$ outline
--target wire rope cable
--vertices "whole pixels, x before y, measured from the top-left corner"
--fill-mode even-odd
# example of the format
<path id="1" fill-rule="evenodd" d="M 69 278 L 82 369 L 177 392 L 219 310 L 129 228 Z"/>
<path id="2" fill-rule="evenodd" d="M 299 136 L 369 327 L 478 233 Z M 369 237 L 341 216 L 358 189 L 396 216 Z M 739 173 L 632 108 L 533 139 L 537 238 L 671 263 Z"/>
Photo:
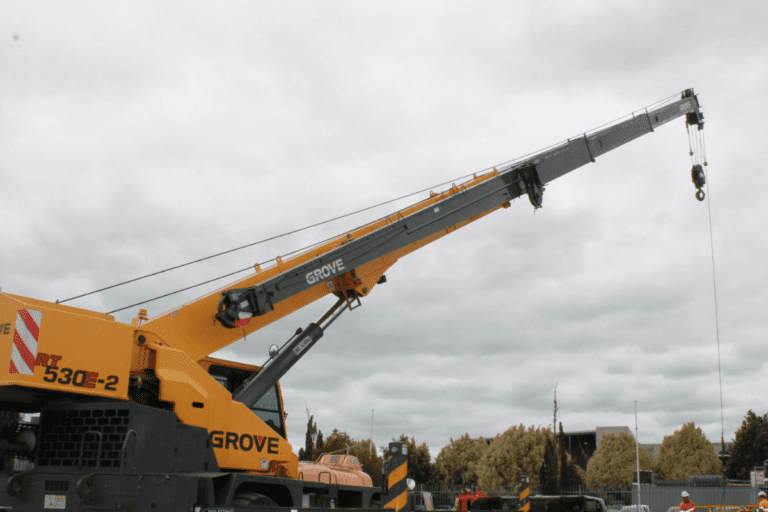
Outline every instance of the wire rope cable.
<path id="1" fill-rule="evenodd" d="M 709 199 L 707 202 L 710 237 L 710 243 L 712 267 L 714 301 L 716 334 L 718 361 L 719 394 L 720 400 L 721 430 L 721 441 L 724 441 L 724 415 L 721 356 L 719 329 L 719 315 L 717 295 L 715 258 L 713 228 L 711 208 L 711 183 L 705 170 L 705 178 L 707 182 L 707 192 Z M 703 134 L 699 129 L 700 140 L 702 151 L 702 156 L 704 160 L 704 165 L 706 165 L 706 157 L 703 153 L 704 142 L 703 138 Z M 725 449 L 724 444 L 720 449 Z"/>
<path id="2" fill-rule="evenodd" d="M 661 105 L 679 97 L 679 92 L 649 105 L 643 109 L 638 110 L 575 136 L 527 154 L 472 173 L 467 174 L 405 195 L 303 227 L 227 250 L 124 281 L 92 291 L 61 300 L 55 302 L 60 304 L 115 288 L 218 257 L 294 234 L 371 210 L 462 180 L 489 172 L 498 168 L 511 168 L 515 164 L 569 142 L 576 138 L 580 138 L 617 123 L 649 108 Z M 111 314 L 185 291 L 253 269 L 253 265 L 209 280 L 111 311 L 106 314 Z M 324 240 L 282 255 L 287 256 L 304 251 L 333 239 L 340 235 L 335 235 Z M 263 265 L 274 260 L 273 258 L 259 264 Z M 370 223 L 381 221 L 385 217 L 381 217 Z"/>

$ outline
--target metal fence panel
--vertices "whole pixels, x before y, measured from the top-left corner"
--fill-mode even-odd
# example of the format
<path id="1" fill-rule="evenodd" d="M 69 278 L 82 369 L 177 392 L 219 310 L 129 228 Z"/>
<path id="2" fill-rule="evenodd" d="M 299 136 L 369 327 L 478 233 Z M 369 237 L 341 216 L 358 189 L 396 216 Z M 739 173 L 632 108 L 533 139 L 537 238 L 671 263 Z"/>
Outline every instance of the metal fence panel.
<path id="1" fill-rule="evenodd" d="M 697 512 L 718 512 L 719 506 L 725 506 L 721 512 L 729 512 L 729 505 L 745 508 L 750 505 L 757 505 L 759 488 L 744 486 L 706 487 L 679 485 L 642 485 L 639 494 L 639 503 L 643 505 L 639 512 L 680 512 L 677 508 L 682 500 L 681 491 L 686 490 L 696 505 Z M 601 487 L 581 485 L 562 489 L 560 495 L 586 495 L 602 498 L 610 512 L 638 512 L 627 506 L 638 504 L 638 490 L 636 486 Z M 458 494 L 475 491 L 476 486 L 449 486 L 437 484 L 427 485 L 422 483 L 416 490 L 409 493 L 417 510 L 425 510 L 427 506 L 424 502 L 422 492 L 430 492 L 434 510 L 453 510 Z M 491 496 L 506 495 L 515 495 L 513 487 L 492 490 L 483 488 L 483 492 Z M 538 494 L 538 489 L 532 489 L 532 495 Z"/>

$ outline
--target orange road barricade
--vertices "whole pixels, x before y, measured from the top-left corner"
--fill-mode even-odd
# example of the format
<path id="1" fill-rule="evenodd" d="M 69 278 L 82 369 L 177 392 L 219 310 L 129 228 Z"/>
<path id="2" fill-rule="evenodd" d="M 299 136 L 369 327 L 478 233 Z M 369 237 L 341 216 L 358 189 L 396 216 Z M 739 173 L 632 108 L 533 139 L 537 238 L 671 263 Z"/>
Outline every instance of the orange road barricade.
<path id="1" fill-rule="evenodd" d="M 458 495 L 457 501 L 457 505 L 456 510 L 466 512 L 474 501 L 479 498 L 484 497 L 488 497 L 488 494 L 483 493 L 480 489 L 476 489 L 475 493 L 471 493 L 467 492 Z"/>
<path id="2" fill-rule="evenodd" d="M 733 512 L 741 510 L 747 512 L 751 512 L 757 508 L 758 504 L 748 504 L 744 505 L 732 504 L 696 504 L 695 506 L 696 512 Z"/>

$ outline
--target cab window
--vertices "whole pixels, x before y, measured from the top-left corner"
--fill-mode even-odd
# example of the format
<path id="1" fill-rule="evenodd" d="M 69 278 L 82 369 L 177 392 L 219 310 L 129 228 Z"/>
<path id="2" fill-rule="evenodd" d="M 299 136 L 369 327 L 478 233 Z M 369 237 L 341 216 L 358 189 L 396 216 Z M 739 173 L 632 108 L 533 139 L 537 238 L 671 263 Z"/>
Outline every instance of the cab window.
<path id="1" fill-rule="evenodd" d="M 283 416 L 280 406 L 276 383 L 251 409 L 254 413 L 282 437 L 285 438 L 285 431 L 283 421 Z M 247 370 L 219 365 L 211 365 L 208 370 L 210 375 L 226 389 L 232 394 L 240 387 L 247 378 L 254 374 L 254 372 Z"/>

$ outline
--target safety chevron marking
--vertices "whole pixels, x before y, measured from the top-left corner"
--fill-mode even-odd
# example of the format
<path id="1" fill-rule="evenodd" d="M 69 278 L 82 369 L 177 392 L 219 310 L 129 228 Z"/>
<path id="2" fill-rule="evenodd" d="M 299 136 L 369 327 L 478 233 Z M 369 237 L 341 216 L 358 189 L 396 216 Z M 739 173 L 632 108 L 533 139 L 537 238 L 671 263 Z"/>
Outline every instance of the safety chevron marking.
<path id="1" fill-rule="evenodd" d="M 38 349 L 38 340 L 40 327 L 42 319 L 42 312 L 28 309 L 22 309 L 17 312 L 17 316 L 10 365 L 10 374 L 18 374 L 33 375 Z"/>
<path id="2" fill-rule="evenodd" d="M 407 474 L 408 470 L 407 445 L 399 442 L 394 442 L 389 444 L 389 453 L 390 457 L 387 461 L 387 495 L 389 498 L 383 508 L 388 509 L 393 509 L 398 512 L 402 510 L 407 506 L 408 500 L 408 495 Z"/>
<path id="3" fill-rule="evenodd" d="M 518 501 L 517 506 L 517 512 L 528 512 L 531 508 L 531 483 L 527 475 L 521 475 L 517 480 L 517 487 L 518 491 L 517 498 Z"/>
<path id="4" fill-rule="evenodd" d="M 528 477 L 525 475 L 521 475 L 518 480 L 519 487 L 518 502 L 518 512 L 529 512 L 530 508 L 530 485 Z"/>

